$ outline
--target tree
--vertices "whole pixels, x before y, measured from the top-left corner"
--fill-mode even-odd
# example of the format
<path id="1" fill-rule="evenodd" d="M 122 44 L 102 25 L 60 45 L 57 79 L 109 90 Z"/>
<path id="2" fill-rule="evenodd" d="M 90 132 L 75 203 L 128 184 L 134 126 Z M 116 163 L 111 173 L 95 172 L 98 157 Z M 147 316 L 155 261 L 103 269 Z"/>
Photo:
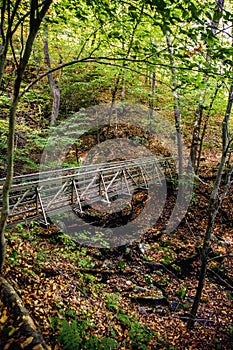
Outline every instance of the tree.
<path id="1" fill-rule="evenodd" d="M 60 104 L 60 91 L 56 84 L 56 83 L 51 72 L 50 74 L 49 72 L 48 77 L 49 83 L 51 91 L 53 98 L 52 108 L 51 115 L 51 125 L 54 125 L 58 117 L 59 110 Z M 49 52 L 48 35 L 48 29 L 46 25 L 44 32 L 43 42 L 44 48 L 44 56 L 46 65 L 49 71 L 51 68 L 50 56 Z"/>
<path id="2" fill-rule="evenodd" d="M 205 105 L 205 101 L 208 88 L 209 76 L 208 74 L 204 76 L 203 81 L 204 89 L 200 91 L 200 96 L 198 106 L 195 112 L 195 118 L 192 139 L 190 151 L 190 156 L 192 164 L 198 174 L 198 170 L 200 163 L 200 159 L 202 147 L 202 143 L 204 138 L 204 134 L 201 135 L 201 128 L 203 121 L 203 117 Z M 213 40 L 216 39 L 217 31 L 222 13 L 223 12 L 224 0 L 217 0 L 216 6 L 214 10 L 213 18 L 210 22 L 211 29 L 209 33 Z M 211 55 L 211 48 L 212 47 L 208 48 L 208 42 L 207 45 L 207 51 L 205 55 L 206 57 L 206 62 L 208 65 Z M 210 116 L 206 116 L 204 124 L 203 129 L 205 131 L 209 117 Z M 218 88 L 215 90 L 214 97 L 216 97 L 220 87 L 218 84 Z M 210 103 L 210 107 L 213 105 L 213 99 Z M 210 114 L 210 108 L 209 112 Z"/>
<path id="3" fill-rule="evenodd" d="M 22 24 L 29 18 L 29 30 L 27 35 L 26 33 L 26 39 L 25 46 L 23 39 L 21 43 L 22 46 L 19 58 L 14 55 L 16 66 L 17 66 L 13 89 L 9 114 L 9 131 L 7 145 L 8 146 L 7 153 L 7 170 L 6 179 L 2 189 L 3 197 L 2 209 L 0 223 L 0 271 L 2 271 L 5 255 L 5 232 L 9 211 L 9 193 L 11 186 L 13 177 L 14 165 L 14 149 L 15 127 L 16 112 L 19 100 L 20 90 L 23 78 L 32 50 L 33 44 L 40 27 L 42 21 L 49 8 L 52 3 L 52 0 L 45 0 L 40 3 L 36 0 L 31 0 L 29 10 L 26 14 L 22 14 L 15 28 L 16 31 L 17 25 Z M 4 74 L 4 69 L 7 51 L 10 42 L 12 46 L 13 40 L 14 30 L 12 30 L 13 21 L 17 12 L 19 11 L 20 5 L 24 5 L 24 0 L 17 0 L 13 6 L 11 1 L 5 0 L 2 12 L 1 32 L 5 49 L 4 49 L 1 61 L 0 73 Z M 4 34 L 5 30 L 6 26 L 6 35 Z"/>
<path id="4" fill-rule="evenodd" d="M 203 246 L 201 252 L 201 262 L 202 262 L 198 285 L 190 316 L 191 316 L 188 322 L 188 327 L 191 328 L 194 326 L 196 316 L 200 302 L 205 280 L 208 263 L 208 259 L 212 235 L 216 216 L 219 210 L 221 204 L 227 193 L 232 183 L 233 164 L 228 175 L 228 180 L 224 190 L 222 194 L 220 194 L 220 187 L 222 183 L 227 157 L 229 153 L 233 140 L 230 136 L 229 127 L 229 121 L 233 103 L 233 85 L 231 85 L 229 93 L 228 101 L 225 116 L 222 122 L 222 154 L 215 183 L 209 200 L 208 221 Z"/>
<path id="5" fill-rule="evenodd" d="M 1 42 L 0 49 L 0 86 L 1 88 L 3 78 L 6 60 L 7 55 L 9 47 L 11 44 L 11 40 L 15 31 L 16 31 L 20 24 L 19 20 L 14 26 L 14 21 L 18 10 L 20 5 L 20 0 L 16 1 L 14 5 L 12 10 L 11 6 L 12 6 L 11 2 L 7 0 L 3 0 L 1 4 L 1 10 L 0 29 L 0 33 L 2 44 Z"/>

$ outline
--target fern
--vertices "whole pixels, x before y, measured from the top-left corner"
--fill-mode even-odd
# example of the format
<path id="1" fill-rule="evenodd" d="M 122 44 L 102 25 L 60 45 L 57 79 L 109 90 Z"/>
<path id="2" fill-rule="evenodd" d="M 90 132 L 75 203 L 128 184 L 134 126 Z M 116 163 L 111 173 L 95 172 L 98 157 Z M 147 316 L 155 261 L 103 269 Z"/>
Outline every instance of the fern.
<path id="1" fill-rule="evenodd" d="M 79 324 L 75 318 L 70 324 L 67 320 L 63 320 L 60 326 L 60 329 L 58 335 L 58 340 L 60 341 L 63 346 L 65 350 L 77 350 L 81 344 L 83 340 L 82 337 L 85 330 L 87 326 L 87 322 L 82 320 Z"/>
<path id="2" fill-rule="evenodd" d="M 74 319 L 70 322 L 65 319 L 61 321 L 59 318 L 51 318 L 51 325 L 54 332 L 57 333 L 57 338 L 63 347 L 64 350 L 105 350 L 116 349 L 119 345 L 117 341 L 112 338 L 108 337 L 100 339 L 96 336 L 91 334 L 90 323 L 86 320 L 80 320 Z"/>
<path id="3" fill-rule="evenodd" d="M 119 346 L 118 342 L 114 339 L 107 337 L 109 338 L 103 338 L 100 340 L 99 341 L 99 348 L 96 349 L 101 349 L 106 350 L 115 349 Z"/>

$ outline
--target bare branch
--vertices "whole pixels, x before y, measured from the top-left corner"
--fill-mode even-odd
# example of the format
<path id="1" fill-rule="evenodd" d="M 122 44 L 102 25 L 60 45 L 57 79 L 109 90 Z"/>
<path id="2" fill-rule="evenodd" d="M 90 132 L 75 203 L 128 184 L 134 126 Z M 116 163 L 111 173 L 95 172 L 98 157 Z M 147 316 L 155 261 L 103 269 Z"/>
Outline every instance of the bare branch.
<path id="1" fill-rule="evenodd" d="M 39 81 L 48 75 L 58 70 L 60 70 L 66 67 L 81 63 L 90 63 L 90 62 L 99 64 L 112 66 L 120 68 L 122 68 L 122 65 L 114 63 L 109 62 L 109 61 L 113 60 L 120 61 L 125 61 L 126 59 L 125 58 L 119 59 L 110 58 L 106 57 L 95 58 L 95 57 L 90 56 L 82 59 L 76 59 L 69 62 L 64 63 L 53 68 L 42 74 L 36 78 L 36 79 L 26 86 L 22 92 L 19 97 L 21 98 L 27 91 Z M 127 66 L 125 66 L 124 69 L 128 70 L 141 75 L 141 76 L 148 77 L 148 75 Z M 126 60 L 132 62 L 142 63 L 146 62 L 142 59 L 143 60 L 134 60 L 128 59 Z M 170 88 L 171 88 L 170 85 L 162 81 L 158 80 L 156 80 L 160 83 Z M 105 59 L 102 62 L 101 59 Z M 106 60 L 109 60 L 108 63 Z"/>
<path id="2" fill-rule="evenodd" d="M 1 14 L 0 29 L 0 34 L 2 38 L 2 44 L 4 47 L 5 41 L 4 25 L 5 16 L 6 6 L 6 1 L 4 0 L 2 3 L 1 10 Z"/>
<path id="3" fill-rule="evenodd" d="M 226 281 L 218 274 L 216 272 L 209 268 L 207 268 L 207 272 L 208 271 L 211 273 L 220 280 L 221 284 L 222 283 L 228 288 L 232 290 L 233 290 L 233 285 L 230 284 Z"/>

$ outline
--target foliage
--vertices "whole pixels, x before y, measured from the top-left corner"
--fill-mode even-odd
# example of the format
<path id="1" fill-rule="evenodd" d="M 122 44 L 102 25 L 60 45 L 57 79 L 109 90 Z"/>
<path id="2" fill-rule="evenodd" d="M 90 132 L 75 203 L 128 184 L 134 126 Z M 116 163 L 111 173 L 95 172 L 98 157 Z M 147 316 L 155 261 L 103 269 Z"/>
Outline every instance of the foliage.
<path id="1" fill-rule="evenodd" d="M 78 349 L 112 349 L 119 348 L 120 344 L 113 337 L 115 333 L 114 330 L 109 329 L 109 333 L 112 333 L 112 337 L 103 337 L 100 338 L 96 335 L 92 335 L 95 327 L 88 317 L 85 318 L 81 315 L 77 315 L 72 311 L 68 310 L 65 316 L 55 318 L 51 318 L 52 331 L 57 334 L 57 338 L 65 349 L 69 350 Z M 120 309 L 117 315 L 118 321 L 128 328 L 128 334 L 132 348 L 133 349 L 140 349 L 144 350 L 147 349 L 147 345 L 152 337 L 152 331 L 147 327 L 140 324 L 134 317 L 130 317 Z M 107 304 L 110 311 L 116 311 L 115 304 L 109 303 L 110 296 L 109 294 Z M 114 308 L 112 308 L 113 304 Z"/>
<path id="2" fill-rule="evenodd" d="M 92 57 L 91 62 L 71 66 L 54 73 L 55 80 L 61 91 L 60 120 L 85 107 L 109 101 L 116 84 L 116 75 L 120 77 L 117 98 L 146 104 L 153 98 L 155 108 L 161 111 L 161 115 L 171 115 L 172 107 L 167 100 L 171 98 L 172 86 L 169 58 L 166 47 L 165 31 L 170 30 L 174 50 L 173 54 L 177 70 L 178 87 L 182 117 L 182 126 L 185 134 L 189 139 L 190 129 L 194 122 L 194 113 L 198 106 L 201 92 L 206 89 L 203 110 L 205 114 L 210 105 L 211 97 L 218 81 L 224 82 L 216 100 L 211 108 L 211 115 L 221 114 L 223 102 L 226 99 L 226 86 L 231 68 L 232 48 L 230 42 L 230 33 L 220 29 L 218 36 L 212 31 L 211 22 L 217 18 L 220 23 L 230 23 L 232 17 L 229 5 L 222 14 L 215 11 L 215 2 L 187 1 L 163 1 L 153 5 L 150 1 L 134 1 L 129 5 L 123 2 L 114 1 L 110 2 L 104 1 L 96 5 L 94 1 L 69 2 L 61 0 L 54 2 L 46 19 L 48 30 L 52 67 L 76 58 Z M 52 102 L 46 79 L 44 79 L 24 95 L 24 103 L 21 108 L 25 111 L 37 105 L 36 120 L 43 127 L 49 125 L 49 109 Z M 30 61 L 22 84 L 23 88 L 45 70 L 42 51 L 43 30 L 36 39 Z M 33 149 L 33 161 L 39 163 L 39 156 L 45 141 L 43 133 L 33 133 L 24 125 L 23 138 L 29 139 L 26 144 L 18 145 L 23 154 L 27 154 L 29 149 Z M 8 69 L 5 76 L 6 87 L 0 98 L 6 114 L 9 106 L 12 75 L 14 71 L 14 55 L 8 51 Z M 7 125 L 4 119 L 5 124 L 0 126 L 1 140 L 0 145 L 3 169 L 5 164 Z M 20 31 L 15 31 L 14 38 L 15 51 L 20 50 Z M 156 70 L 156 93 L 152 97 L 151 86 L 151 76 Z M 29 171 L 37 170 L 36 163 L 26 167 Z M 26 119 L 16 125 L 29 124 Z M 28 24 L 28 18 L 25 18 L 25 28 Z M 25 160 L 18 157 L 19 162 Z M 26 10 L 22 7 L 22 14 Z"/>
<path id="3" fill-rule="evenodd" d="M 128 328 L 128 335 L 133 349 L 143 349 L 141 350 L 147 349 L 148 344 L 152 338 L 153 331 L 149 327 L 140 324 L 134 316 L 129 316 L 120 306 L 120 298 L 119 294 L 112 294 L 106 294 L 106 306 L 108 310 L 115 314 L 117 319 L 123 326 Z"/>
<path id="4" fill-rule="evenodd" d="M 57 337 L 64 349 L 64 350 L 93 349 L 99 350 L 101 349 L 105 350 L 112 349 L 117 349 L 118 345 L 117 341 L 110 337 L 105 337 L 99 338 L 95 335 L 92 335 L 93 325 L 88 319 L 83 319 L 81 315 L 74 315 L 73 312 L 66 312 L 70 316 L 72 315 L 71 321 L 67 321 L 66 319 L 55 318 L 51 319 L 53 331 L 57 333 Z"/>
<path id="5" fill-rule="evenodd" d="M 129 333 L 128 333 L 132 346 L 133 349 L 139 349 L 144 350 L 148 349 L 148 344 L 152 338 L 153 331 L 148 327 L 144 325 L 141 325 L 134 317 L 130 317 L 126 314 L 124 312 L 120 311 L 117 317 L 119 321 L 120 321 L 125 325 L 129 327 Z"/>

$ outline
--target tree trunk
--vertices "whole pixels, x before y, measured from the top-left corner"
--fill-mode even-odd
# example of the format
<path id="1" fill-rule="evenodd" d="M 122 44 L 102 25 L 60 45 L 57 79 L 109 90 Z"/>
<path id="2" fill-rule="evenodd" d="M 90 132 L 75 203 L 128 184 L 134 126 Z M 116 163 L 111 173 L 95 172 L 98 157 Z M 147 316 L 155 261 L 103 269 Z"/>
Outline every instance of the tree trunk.
<path id="1" fill-rule="evenodd" d="M 214 94 L 212 98 L 209 106 L 208 111 L 204 119 L 203 126 L 199 142 L 199 146 L 197 151 L 197 155 L 195 159 L 196 169 L 195 168 L 196 174 L 198 174 L 200 166 L 201 157 L 203 145 L 204 139 L 206 132 L 207 127 L 211 111 L 215 100 L 219 91 L 221 84 L 216 87 Z M 192 147 L 191 148 L 192 150 Z"/>
<path id="2" fill-rule="evenodd" d="M 0 47 L 0 52 L 1 50 L 0 55 L 0 88 L 2 85 L 3 78 L 4 72 L 5 63 L 6 57 L 4 52 L 5 50 L 5 49 L 2 45 L 2 47 Z"/>
<path id="3" fill-rule="evenodd" d="M 179 100 L 177 84 L 177 78 L 174 59 L 173 53 L 173 49 L 170 37 L 170 33 L 167 30 L 166 35 L 167 43 L 170 61 L 173 80 L 173 87 L 174 105 L 174 109 L 175 127 L 177 135 L 177 141 L 179 172 L 179 179 L 183 174 L 183 151 L 181 135 L 181 125 L 180 127 L 181 119 L 179 109 Z"/>
<path id="4" fill-rule="evenodd" d="M 122 66 L 116 78 L 116 80 L 114 88 L 112 93 L 112 97 L 111 106 L 110 110 L 108 123 L 109 123 L 108 127 L 107 134 L 108 135 L 110 129 L 110 125 L 114 107 L 115 101 L 116 103 L 117 94 L 121 80 L 122 81 L 124 85 L 125 81 L 125 80 L 123 72 L 124 72 L 124 68 L 126 67 L 126 62 L 124 61 L 127 60 L 129 58 L 133 43 L 136 30 L 139 24 L 144 11 L 144 6 L 145 4 L 143 3 L 141 8 L 139 16 L 136 20 L 136 22 L 133 28 L 129 44 L 128 49 L 125 56 L 125 60 L 123 61 Z M 124 96 L 124 91 L 123 94 Z"/>
<path id="5" fill-rule="evenodd" d="M 0 45 L 0 87 L 1 87 L 4 74 L 4 71 L 6 59 L 10 42 L 12 41 L 13 35 L 20 22 L 21 21 L 16 22 L 14 29 L 13 27 L 14 21 L 15 23 L 15 18 L 18 12 L 20 4 L 21 4 L 21 0 L 17 0 L 13 3 L 12 1 L 4 0 L 2 0 L 0 8 L 1 8 L 0 19 L 0 34 L 2 41 L 2 45 Z M 6 34 L 4 29 L 5 25 L 5 21 L 7 21 L 6 30 Z M 13 55 L 14 57 L 14 53 L 13 51 Z"/>
<path id="6" fill-rule="evenodd" d="M 149 99 L 149 114 L 148 112 L 149 124 L 147 129 L 148 135 L 148 137 L 150 137 L 151 129 L 151 123 L 153 119 L 154 111 L 154 100 L 156 89 L 156 73 L 157 72 L 153 71 L 151 77 L 150 85 L 151 91 Z M 150 147 L 150 142 L 149 144 L 149 149 Z"/>
<path id="7" fill-rule="evenodd" d="M 218 170 L 218 172 L 213 190 L 210 199 L 208 215 L 208 223 L 203 244 L 201 256 L 202 264 L 199 279 L 198 285 L 194 301 L 192 307 L 188 324 L 189 329 L 193 328 L 194 324 L 201 298 L 202 292 L 204 285 L 208 263 L 208 259 L 214 222 L 219 209 L 218 202 L 222 203 L 223 197 L 227 195 L 227 190 L 224 191 L 222 196 L 219 196 L 220 185 L 223 176 L 228 152 L 230 144 L 228 132 L 228 124 L 232 108 L 233 100 L 233 84 L 230 89 L 227 108 L 224 119 L 222 123 L 222 155 L 220 164 Z M 225 188 L 229 190 L 229 185 Z"/>
<path id="8" fill-rule="evenodd" d="M 191 146 L 190 151 L 190 157 L 192 165 L 195 170 L 195 172 L 197 171 L 197 167 L 196 166 L 198 150 L 200 143 L 200 138 L 201 126 L 203 118 L 203 114 L 204 102 L 205 98 L 206 88 L 205 89 L 201 94 L 199 104 L 195 114 L 195 119 L 193 131 Z M 205 80 L 206 84 L 208 80 L 206 78 Z"/>
<path id="9" fill-rule="evenodd" d="M 191 147 L 190 152 L 190 156 L 193 168 L 194 168 L 196 173 L 198 173 L 198 168 L 200 164 L 199 160 L 197 159 L 198 157 L 198 150 L 202 149 L 202 146 L 201 141 L 202 143 L 204 136 L 202 132 L 202 137 L 200 137 L 201 131 L 201 127 L 203 120 L 203 108 L 207 87 L 208 79 L 207 77 L 203 80 L 206 84 L 205 88 L 201 93 L 199 104 L 195 114 L 195 118 Z M 224 0 L 217 0 L 216 5 L 215 14 L 221 14 L 223 10 L 224 2 Z M 213 25 L 212 31 L 214 35 L 216 35 L 219 24 L 219 18 L 216 22 L 212 21 L 212 27 Z M 209 60 L 209 54 L 207 53 L 206 58 L 207 63 Z M 209 118 L 205 118 L 205 123 L 207 123 Z M 206 130 L 206 124 L 204 129 L 202 130 Z"/>
<path id="10" fill-rule="evenodd" d="M 60 91 L 58 87 L 57 87 L 53 77 L 52 73 L 49 73 L 48 76 L 50 87 L 53 98 L 52 110 L 51 115 L 51 125 L 54 125 L 58 117 L 60 105 Z M 48 35 L 47 28 L 46 28 L 43 40 L 44 48 L 44 52 L 45 62 L 48 69 L 49 71 L 51 68 L 50 57 L 49 53 L 48 40 Z"/>
<path id="11" fill-rule="evenodd" d="M 156 89 L 156 73 L 157 72 L 153 71 L 151 77 L 151 82 L 150 86 L 151 90 L 149 102 L 149 107 L 150 109 L 154 109 L 154 100 Z"/>
<path id="12" fill-rule="evenodd" d="M 215 14 L 221 14 L 224 8 L 224 0 L 216 0 L 216 5 Z M 212 30 L 214 34 L 217 34 L 218 27 L 219 25 L 219 21 L 221 20 L 217 19 L 219 20 L 213 21 L 212 22 L 213 29 Z"/>
<path id="13" fill-rule="evenodd" d="M 10 110 L 9 121 L 9 129 L 7 145 L 7 171 L 5 183 L 4 182 L 2 193 L 3 194 L 2 199 L 2 209 L 0 223 L 0 272 L 1 274 L 5 256 L 5 239 L 4 234 L 6 226 L 9 213 L 9 194 L 12 182 L 13 177 L 14 165 L 14 148 L 15 126 L 15 121 L 16 111 L 18 103 L 18 97 L 21 81 L 19 78 L 15 80 L 14 93 Z"/>
<path id="14" fill-rule="evenodd" d="M 5 63 L 7 50 L 8 49 L 8 45 L 9 39 L 6 43 L 6 41 L 8 38 L 8 36 L 5 36 L 4 30 L 4 26 L 6 10 L 6 0 L 3 0 L 1 4 L 1 11 L 0 16 L 1 14 L 0 23 L 0 35 L 2 44 L 0 46 L 0 88 L 2 84 L 2 79 L 3 79 Z"/>

